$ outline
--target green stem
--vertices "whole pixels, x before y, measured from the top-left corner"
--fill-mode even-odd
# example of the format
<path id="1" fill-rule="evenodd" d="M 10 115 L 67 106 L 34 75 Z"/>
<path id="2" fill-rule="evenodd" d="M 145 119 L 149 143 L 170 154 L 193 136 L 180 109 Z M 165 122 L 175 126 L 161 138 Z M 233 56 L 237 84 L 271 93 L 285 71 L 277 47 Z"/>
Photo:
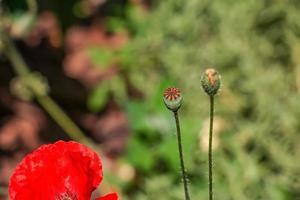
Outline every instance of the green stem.
<path id="1" fill-rule="evenodd" d="M 7 57 L 10 61 L 15 71 L 19 76 L 23 76 L 29 73 L 30 71 L 24 61 L 22 57 L 21 57 L 12 41 L 5 33 L 4 31 L 0 30 L 1 38 L 5 46 L 5 50 L 2 52 L 5 53 Z"/>
<path id="2" fill-rule="evenodd" d="M 208 164 L 209 172 L 209 200 L 213 200 L 213 174 L 212 170 L 213 166 L 212 153 L 212 144 L 213 128 L 214 110 L 214 97 L 212 94 L 210 97 L 210 120 L 209 137 L 209 145 L 208 154 L 208 158 L 209 166 Z"/>
<path id="3" fill-rule="evenodd" d="M 46 95 L 42 96 L 35 94 L 36 98 L 39 103 L 49 114 L 66 133 L 72 139 L 77 141 L 82 142 L 90 146 L 94 146 L 93 144 L 84 134 L 79 128 L 50 97 Z M 13 42 L 4 32 L 0 30 L 1 38 L 4 43 L 6 48 L 4 52 L 10 61 L 16 73 L 21 77 L 27 75 L 30 71 L 27 66 L 23 59 L 17 50 Z"/>
<path id="4" fill-rule="evenodd" d="M 178 113 L 177 111 L 173 111 L 174 115 L 176 124 L 177 134 L 178 146 L 180 162 L 182 174 L 183 182 L 184 186 L 185 198 L 186 200 L 190 200 L 188 188 L 187 178 L 184 163 L 183 152 L 182 148 L 181 139 L 180 122 L 179 121 Z"/>
<path id="5" fill-rule="evenodd" d="M 49 114 L 57 123 L 69 136 L 71 138 L 74 140 L 79 141 L 86 143 L 89 143 L 87 139 L 83 133 L 76 125 L 64 112 L 49 96 L 38 96 L 36 98 L 39 103 Z"/>
<path id="6" fill-rule="evenodd" d="M 36 0 L 27 0 L 28 9 L 30 13 L 34 15 L 37 14 L 38 9 Z"/>

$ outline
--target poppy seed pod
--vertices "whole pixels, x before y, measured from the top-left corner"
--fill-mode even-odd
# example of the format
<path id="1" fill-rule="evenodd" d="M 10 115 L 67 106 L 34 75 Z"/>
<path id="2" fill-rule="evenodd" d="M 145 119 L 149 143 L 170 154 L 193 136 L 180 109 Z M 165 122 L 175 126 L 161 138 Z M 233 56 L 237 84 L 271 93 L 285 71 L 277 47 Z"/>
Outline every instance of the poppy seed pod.
<path id="1" fill-rule="evenodd" d="M 182 98 L 181 94 L 180 89 L 173 87 L 169 87 L 171 88 L 167 88 L 164 92 L 163 99 L 166 106 L 169 110 L 176 112 L 181 106 L 182 102 Z"/>
<path id="2" fill-rule="evenodd" d="M 214 69 L 212 68 L 208 68 L 210 69 L 206 69 L 206 70 L 202 76 L 201 79 L 201 83 L 204 90 L 209 96 L 214 96 L 218 91 L 221 85 L 221 77 L 218 72 Z"/>

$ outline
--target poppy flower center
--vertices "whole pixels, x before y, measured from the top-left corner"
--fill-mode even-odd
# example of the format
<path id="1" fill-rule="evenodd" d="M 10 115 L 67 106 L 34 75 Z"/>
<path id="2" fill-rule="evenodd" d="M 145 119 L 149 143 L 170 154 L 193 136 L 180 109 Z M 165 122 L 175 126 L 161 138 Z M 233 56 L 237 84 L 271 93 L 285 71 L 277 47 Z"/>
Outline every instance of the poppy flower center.
<path id="1" fill-rule="evenodd" d="M 58 197 L 57 196 L 55 200 L 78 200 L 76 193 L 74 192 L 66 191 L 68 192 L 60 194 Z"/>

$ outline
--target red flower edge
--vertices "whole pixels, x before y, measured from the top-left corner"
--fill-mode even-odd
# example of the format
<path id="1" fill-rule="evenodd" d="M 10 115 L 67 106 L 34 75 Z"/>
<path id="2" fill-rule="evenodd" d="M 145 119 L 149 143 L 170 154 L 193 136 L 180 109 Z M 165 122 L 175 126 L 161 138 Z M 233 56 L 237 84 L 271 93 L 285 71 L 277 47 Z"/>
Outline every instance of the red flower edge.
<path id="1" fill-rule="evenodd" d="M 96 200 L 117 200 L 118 198 L 117 194 L 115 193 L 111 193 L 113 194 L 109 194 L 103 197 L 96 198 Z"/>
<path id="2" fill-rule="evenodd" d="M 84 145 L 76 142 L 69 142 L 59 141 L 53 144 L 43 145 L 39 148 L 30 154 L 28 154 L 16 168 L 10 180 L 9 189 L 9 195 L 11 200 L 89 200 L 93 191 L 94 191 L 101 181 L 103 177 L 101 161 L 97 154 Z M 96 199 L 99 200 L 117 200 L 118 198 L 116 192 Z"/>

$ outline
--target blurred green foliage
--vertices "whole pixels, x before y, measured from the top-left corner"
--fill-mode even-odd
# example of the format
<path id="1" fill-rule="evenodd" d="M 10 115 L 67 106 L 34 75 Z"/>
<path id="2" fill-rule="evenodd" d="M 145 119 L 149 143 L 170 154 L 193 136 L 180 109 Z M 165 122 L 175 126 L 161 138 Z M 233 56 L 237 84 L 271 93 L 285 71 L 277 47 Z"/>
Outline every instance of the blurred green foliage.
<path id="1" fill-rule="evenodd" d="M 127 157 L 143 176 L 143 181 L 139 183 L 140 195 L 131 195 L 128 199 L 179 199 L 181 185 L 172 117 L 163 106 L 161 95 L 164 88 L 174 84 L 183 89 L 184 105 L 181 111 L 185 152 L 193 199 L 207 199 L 207 173 L 206 152 L 199 147 L 204 120 L 208 118 L 208 99 L 200 89 L 200 74 L 207 67 L 216 67 L 222 75 L 223 86 L 216 103 L 216 115 L 225 121 L 229 128 L 220 130 L 219 136 L 220 142 L 214 152 L 214 160 L 215 180 L 214 187 L 216 199 L 235 199 L 242 200 L 267 199 L 278 200 L 299 199 L 300 195 L 300 144 L 300 103 L 299 99 L 300 85 L 300 47 L 300 26 L 299 1 L 265 0 L 261 1 L 245 0 L 236 1 L 210 0 L 197 1 L 167 0 L 159 2 L 143 23 L 136 23 L 139 27 L 131 42 L 133 62 L 127 67 L 131 80 L 147 95 L 144 102 L 129 102 L 127 107 L 134 133 Z"/>

